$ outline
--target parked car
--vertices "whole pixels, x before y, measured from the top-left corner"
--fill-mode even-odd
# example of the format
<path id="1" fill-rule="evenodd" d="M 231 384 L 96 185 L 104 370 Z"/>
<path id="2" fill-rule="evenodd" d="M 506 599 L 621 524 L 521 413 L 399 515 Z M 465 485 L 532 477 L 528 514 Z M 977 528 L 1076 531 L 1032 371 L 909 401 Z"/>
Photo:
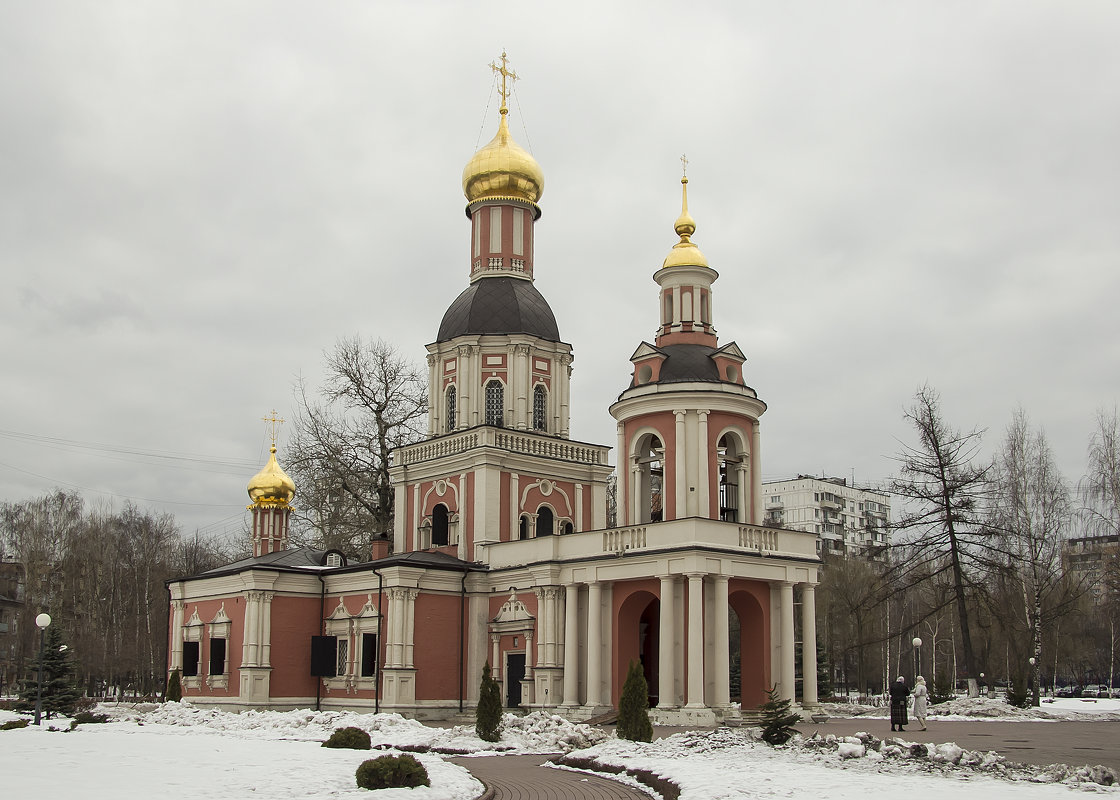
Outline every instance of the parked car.
<path id="1" fill-rule="evenodd" d="M 1084 698 L 1097 698 L 1101 696 L 1100 693 L 1102 686 L 1090 684 L 1083 687 L 1080 697 Z M 1106 692 L 1107 694 L 1107 687 L 1104 687 Z"/>
<path id="2" fill-rule="evenodd" d="M 1056 697 L 1065 698 L 1070 698 L 1074 696 L 1075 687 L 1069 686 L 1063 686 L 1056 689 L 1055 694 Z"/>

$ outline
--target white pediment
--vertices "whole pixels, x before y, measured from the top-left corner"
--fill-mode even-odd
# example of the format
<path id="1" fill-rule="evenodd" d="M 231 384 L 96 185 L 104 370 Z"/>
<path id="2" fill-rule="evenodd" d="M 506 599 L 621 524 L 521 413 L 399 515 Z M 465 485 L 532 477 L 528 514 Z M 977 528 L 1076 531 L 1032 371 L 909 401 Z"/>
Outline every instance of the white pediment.
<path id="1" fill-rule="evenodd" d="M 526 605 L 517 599 L 516 593 L 512 593 L 509 598 L 502 606 L 498 614 L 493 620 L 494 623 L 512 622 L 532 620 L 535 618 L 528 612 Z"/>

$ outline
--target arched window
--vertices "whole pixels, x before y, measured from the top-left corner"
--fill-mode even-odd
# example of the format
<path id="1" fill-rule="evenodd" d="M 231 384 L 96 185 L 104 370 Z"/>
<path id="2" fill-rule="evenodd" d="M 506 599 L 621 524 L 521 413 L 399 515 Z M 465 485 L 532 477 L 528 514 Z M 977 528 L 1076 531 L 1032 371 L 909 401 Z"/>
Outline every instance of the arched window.
<path id="1" fill-rule="evenodd" d="M 547 392 L 543 386 L 537 385 L 534 390 L 533 401 L 533 418 L 532 423 L 533 429 L 543 431 L 547 430 L 546 420 L 547 398 Z"/>
<path id="2" fill-rule="evenodd" d="M 671 290 L 665 293 L 665 304 L 664 325 L 670 325 L 673 323 L 673 295 Z"/>
<path id="3" fill-rule="evenodd" d="M 570 534 L 574 532 L 574 525 L 570 521 L 563 524 L 562 529 L 562 534 Z"/>
<path id="4" fill-rule="evenodd" d="M 657 522 L 664 520 L 663 495 L 663 484 L 664 474 L 663 467 L 664 445 L 659 438 L 652 434 L 645 434 L 635 447 L 633 457 L 639 469 L 635 486 L 631 487 L 631 492 L 637 492 L 637 519 L 634 523 Z"/>
<path id="5" fill-rule="evenodd" d="M 434 508 L 432 514 L 431 541 L 431 546 L 435 547 L 442 546 L 446 546 L 449 542 L 448 532 L 449 526 L 449 518 L 447 506 L 438 503 Z"/>
<path id="6" fill-rule="evenodd" d="M 491 380 L 486 386 L 485 406 L 486 424 L 501 427 L 504 422 L 504 394 L 502 382 L 498 380 Z"/>
<path id="7" fill-rule="evenodd" d="M 529 538 L 528 531 L 528 516 L 522 515 L 519 520 L 519 529 L 518 538 L 521 540 L 525 540 Z"/>
<path id="8" fill-rule="evenodd" d="M 740 511 L 740 498 L 739 485 L 744 455 L 740 452 L 738 441 L 734 436 L 724 435 L 720 440 L 717 447 L 717 456 L 719 464 L 719 519 L 731 522 L 743 521 Z"/>
<path id="9" fill-rule="evenodd" d="M 537 514 L 536 533 L 537 536 L 552 535 L 554 532 L 554 516 L 552 510 L 547 506 L 541 506 L 538 510 Z"/>
<path id="10" fill-rule="evenodd" d="M 453 385 L 448 388 L 446 398 L 447 410 L 447 421 L 446 430 L 449 432 L 454 431 L 456 426 L 456 387 Z"/>

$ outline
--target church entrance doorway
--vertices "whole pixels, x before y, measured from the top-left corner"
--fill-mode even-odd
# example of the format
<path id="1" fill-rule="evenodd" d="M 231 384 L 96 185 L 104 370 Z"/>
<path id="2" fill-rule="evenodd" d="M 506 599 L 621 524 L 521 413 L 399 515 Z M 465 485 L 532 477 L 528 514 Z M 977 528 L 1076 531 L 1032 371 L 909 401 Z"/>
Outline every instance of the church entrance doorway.
<path id="1" fill-rule="evenodd" d="M 512 708 L 520 706 L 522 702 L 522 693 L 521 682 L 525 676 L 526 655 L 522 653 L 507 653 L 506 674 L 506 685 L 507 701 L 506 706 Z"/>
<path id="2" fill-rule="evenodd" d="M 621 696 L 621 690 L 628 673 L 630 663 L 634 661 L 640 664 L 648 687 L 650 707 L 654 707 L 658 704 L 660 603 L 656 594 L 651 590 L 655 584 L 648 582 L 649 588 L 634 586 L 634 590 L 620 604 L 617 616 L 616 660 L 614 664 L 613 701 L 616 706 Z M 621 584 L 616 584 L 615 591 L 619 593 Z"/>

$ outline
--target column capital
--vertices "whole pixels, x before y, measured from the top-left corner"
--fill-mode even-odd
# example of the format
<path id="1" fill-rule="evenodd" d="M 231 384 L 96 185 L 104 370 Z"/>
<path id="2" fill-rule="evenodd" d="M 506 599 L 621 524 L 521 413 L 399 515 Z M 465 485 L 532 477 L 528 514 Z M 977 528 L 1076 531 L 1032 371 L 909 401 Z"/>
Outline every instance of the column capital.
<path id="1" fill-rule="evenodd" d="M 683 420 L 687 413 L 687 410 L 680 410 L 674 409 L 672 413 L 673 413 L 677 421 L 679 422 Z"/>

